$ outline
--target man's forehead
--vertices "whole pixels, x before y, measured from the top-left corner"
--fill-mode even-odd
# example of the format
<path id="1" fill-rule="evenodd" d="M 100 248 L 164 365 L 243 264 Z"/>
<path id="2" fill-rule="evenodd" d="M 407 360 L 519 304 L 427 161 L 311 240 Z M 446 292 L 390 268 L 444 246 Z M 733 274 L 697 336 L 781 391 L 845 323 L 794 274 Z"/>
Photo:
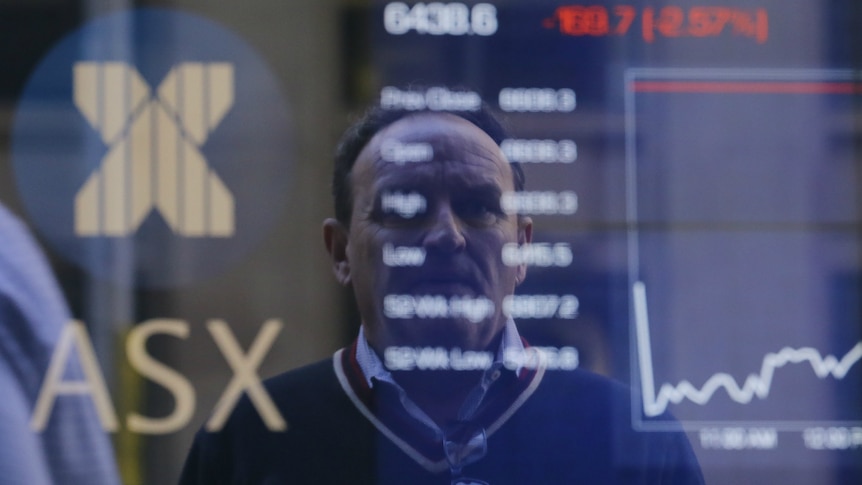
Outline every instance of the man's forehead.
<path id="1" fill-rule="evenodd" d="M 390 124 L 379 131 L 374 138 L 379 139 L 384 139 L 388 137 L 395 137 L 405 140 L 414 140 L 427 139 L 454 134 L 469 135 L 469 138 L 477 142 L 487 140 L 489 144 L 496 145 L 487 133 L 468 120 L 456 115 L 448 113 L 419 113 L 406 116 Z"/>
<path id="2" fill-rule="evenodd" d="M 354 172 L 368 171 L 365 175 L 375 178 L 385 178 L 414 175 L 421 176 L 444 171 L 454 177 L 461 175 L 486 182 L 495 181 L 507 185 L 513 182 L 512 172 L 508 162 L 499 147 L 489 135 L 469 121 L 455 115 L 442 113 L 423 113 L 403 118 L 386 127 L 377 134 L 359 155 Z"/>

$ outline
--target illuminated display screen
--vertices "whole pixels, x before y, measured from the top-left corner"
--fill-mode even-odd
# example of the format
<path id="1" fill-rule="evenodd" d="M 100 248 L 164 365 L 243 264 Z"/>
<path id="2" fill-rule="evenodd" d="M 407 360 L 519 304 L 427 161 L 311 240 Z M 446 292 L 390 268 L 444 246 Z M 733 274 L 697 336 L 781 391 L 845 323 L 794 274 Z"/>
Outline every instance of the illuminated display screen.
<path id="1" fill-rule="evenodd" d="M 8 463 L 23 483 L 321 483 L 618 483 L 642 467 L 679 474 L 670 483 L 684 483 L 697 462 L 708 484 L 862 484 L 862 38 L 862 9 L 854 0 L 564 1 L 253 1 L 211 6 L 204 2 L 74 2 L 75 9 L 49 0 L 0 5 L 0 64 L 8 67 L 0 82 L 0 333 L 0 381 L 13 396 L 0 405 L 0 430 L 19 441 L 0 442 L 0 470 Z M 351 167 L 333 179 L 333 161 L 346 157 Z M 517 164 L 501 176 L 497 162 Z M 49 460 L 34 450 L 59 450 Z"/>
<path id="2" fill-rule="evenodd" d="M 435 86 L 458 86 L 478 95 L 502 117 L 512 136 L 502 145 L 508 157 L 524 164 L 528 187 L 518 200 L 535 220 L 538 250 L 519 298 L 530 303 L 537 318 L 517 319 L 528 336 L 576 345 L 584 365 L 630 383 L 635 392 L 631 426 L 643 433 L 662 432 L 664 425 L 642 419 L 670 411 L 687 431 L 710 483 L 752 483 L 775 476 L 788 483 L 851 483 L 858 479 L 862 442 L 862 328 L 859 321 L 859 241 L 858 103 L 862 88 L 843 22 L 851 10 L 763 1 L 710 4 L 484 4 L 383 2 L 375 12 L 371 50 L 382 88 L 381 99 L 423 99 L 428 106 L 449 98 L 437 93 Z M 577 303 L 578 315 L 566 320 L 551 308 L 564 292 Z M 794 47 L 813 43 L 816 50 Z"/>

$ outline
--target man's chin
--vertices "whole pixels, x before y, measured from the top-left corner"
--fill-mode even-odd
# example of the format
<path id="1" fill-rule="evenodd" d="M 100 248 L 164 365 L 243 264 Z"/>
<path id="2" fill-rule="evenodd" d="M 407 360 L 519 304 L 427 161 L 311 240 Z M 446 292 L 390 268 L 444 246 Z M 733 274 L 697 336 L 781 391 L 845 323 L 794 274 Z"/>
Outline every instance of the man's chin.
<path id="1" fill-rule="evenodd" d="M 437 348 L 469 350 L 486 350 L 490 342 L 498 330 L 494 328 L 493 320 L 489 318 L 478 320 L 461 317 L 454 318 L 417 318 L 406 320 L 393 320 L 388 322 L 389 328 L 393 330 L 394 345 L 418 348 L 430 347 Z"/>
<path id="2" fill-rule="evenodd" d="M 477 298 L 479 295 L 476 289 L 470 284 L 463 282 L 423 282 L 413 286 L 409 289 L 408 293 L 417 297 L 430 295 L 432 296 L 437 295 L 444 296 L 448 298 L 454 297 Z"/>

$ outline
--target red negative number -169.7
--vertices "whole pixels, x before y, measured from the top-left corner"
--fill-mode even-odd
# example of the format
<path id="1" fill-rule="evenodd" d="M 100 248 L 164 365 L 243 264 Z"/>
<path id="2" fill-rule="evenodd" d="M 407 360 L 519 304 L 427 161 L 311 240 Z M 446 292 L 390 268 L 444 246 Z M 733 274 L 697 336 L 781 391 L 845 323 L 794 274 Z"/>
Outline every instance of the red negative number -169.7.
<path id="1" fill-rule="evenodd" d="M 608 8 L 600 5 L 570 5 L 558 7 L 552 17 L 545 19 L 544 24 L 546 28 L 558 28 L 562 34 L 572 36 L 593 36 L 626 35 L 633 29 L 639 29 L 645 42 L 652 42 L 658 38 L 701 37 L 716 37 L 722 35 L 740 36 L 750 38 L 760 43 L 765 43 L 768 38 L 769 25 L 767 12 L 765 8 L 748 9 L 719 6 L 693 6 L 684 8 L 679 6 L 647 7 L 640 8 L 629 5 L 619 5 Z"/>

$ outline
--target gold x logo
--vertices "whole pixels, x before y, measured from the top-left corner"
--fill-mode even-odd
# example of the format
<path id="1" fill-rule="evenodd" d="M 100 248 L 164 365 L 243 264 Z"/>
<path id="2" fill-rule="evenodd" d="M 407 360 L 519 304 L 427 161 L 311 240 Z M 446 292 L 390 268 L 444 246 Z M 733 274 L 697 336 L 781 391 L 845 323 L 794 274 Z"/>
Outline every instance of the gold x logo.
<path id="1" fill-rule="evenodd" d="M 175 233 L 188 237 L 229 237 L 235 232 L 234 198 L 214 171 L 208 166 L 200 148 L 234 103 L 234 66 L 227 63 L 181 63 L 168 72 L 154 97 L 149 86 L 134 67 L 122 62 L 79 62 L 74 67 L 74 103 L 93 128 L 98 131 L 108 150 L 97 171 L 91 174 L 75 198 L 75 233 L 80 236 L 125 236 L 133 233 L 152 210 L 156 210 Z"/>

